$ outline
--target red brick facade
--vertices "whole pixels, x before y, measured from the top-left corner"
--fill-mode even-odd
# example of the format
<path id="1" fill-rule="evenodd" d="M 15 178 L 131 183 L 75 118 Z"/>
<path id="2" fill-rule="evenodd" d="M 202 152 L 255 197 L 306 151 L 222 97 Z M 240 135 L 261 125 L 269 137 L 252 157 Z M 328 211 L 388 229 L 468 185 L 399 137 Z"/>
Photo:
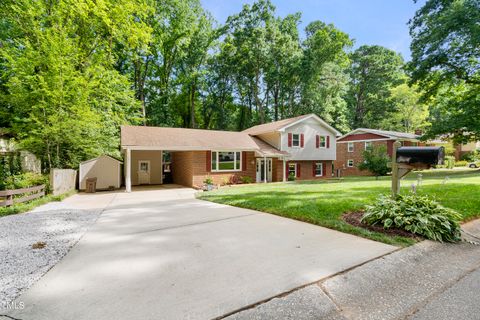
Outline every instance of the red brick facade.
<path id="1" fill-rule="evenodd" d="M 287 161 L 287 172 L 289 164 L 295 163 L 297 166 L 297 173 L 296 180 L 312 180 L 323 179 L 332 177 L 332 161 L 327 161 L 320 160 L 316 161 Z M 315 171 L 315 163 L 323 163 L 323 176 L 316 176 Z"/>
<path id="2" fill-rule="evenodd" d="M 242 152 L 242 171 L 230 172 L 212 172 L 211 170 L 207 170 L 207 163 L 210 152 L 206 151 L 181 151 L 177 152 L 172 152 L 172 174 L 174 183 L 190 187 L 201 188 L 206 177 L 211 177 L 216 185 L 222 185 L 229 181 L 234 177 L 239 178 L 243 176 L 249 176 L 254 182 L 256 177 L 256 168 L 254 152 Z"/>
<path id="3" fill-rule="evenodd" d="M 241 177 L 247 176 L 251 178 L 254 183 L 256 180 L 256 160 L 254 152 L 242 152 L 242 171 L 230 172 L 213 172 L 207 169 L 210 164 L 208 160 L 209 151 L 179 151 L 171 153 L 172 173 L 174 183 L 190 187 L 201 188 L 204 184 L 205 177 L 211 177 L 215 185 L 223 185 L 227 182 L 230 182 L 232 178 L 237 180 Z M 286 163 L 286 167 L 288 171 L 288 163 L 297 163 L 297 180 L 308 180 L 330 178 L 332 175 L 332 161 L 291 161 Z M 272 158 L 272 182 L 283 182 L 283 159 Z M 314 172 L 314 163 L 323 162 L 323 176 L 317 177 Z"/>
<path id="4" fill-rule="evenodd" d="M 340 176 L 368 176 L 373 174 L 368 171 L 362 171 L 357 168 L 358 164 L 364 161 L 363 154 L 365 150 L 365 141 L 371 142 L 374 147 L 385 146 L 389 157 L 391 157 L 395 140 L 382 140 L 378 141 L 372 140 L 352 141 L 352 139 L 345 139 L 351 136 L 348 136 L 340 141 L 350 141 L 353 145 L 353 152 L 348 152 L 348 142 L 337 142 L 337 158 L 334 164 L 335 175 L 337 175 L 337 170 L 341 170 Z M 401 145 L 408 146 L 412 146 L 415 144 L 409 141 L 403 141 Z M 348 167 L 348 161 L 353 159 L 353 167 Z M 352 135 L 359 139 L 360 134 L 358 135 Z M 378 136 L 373 139 L 379 139 Z"/>

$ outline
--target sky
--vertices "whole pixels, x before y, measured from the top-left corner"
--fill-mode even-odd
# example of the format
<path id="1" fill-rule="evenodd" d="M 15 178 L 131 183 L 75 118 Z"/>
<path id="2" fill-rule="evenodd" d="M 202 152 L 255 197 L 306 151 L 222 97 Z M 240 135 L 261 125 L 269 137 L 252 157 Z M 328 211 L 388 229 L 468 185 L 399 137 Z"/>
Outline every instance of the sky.
<path id="1" fill-rule="evenodd" d="M 283 17 L 288 14 L 298 12 L 302 13 L 302 22 L 299 28 L 303 29 L 311 21 L 320 20 L 327 23 L 333 23 L 336 27 L 350 35 L 355 41 L 354 49 L 364 44 L 371 45 L 381 45 L 401 53 L 406 60 L 410 60 L 410 38 L 407 23 L 414 15 L 416 10 L 424 4 L 425 0 L 421 0 L 416 3 L 412 0 L 271 0 L 276 8 L 276 14 Z M 217 21 L 221 23 L 225 22 L 228 16 L 239 12 L 244 4 L 252 4 L 254 0 L 201 0 L 203 7 L 209 11 Z"/>

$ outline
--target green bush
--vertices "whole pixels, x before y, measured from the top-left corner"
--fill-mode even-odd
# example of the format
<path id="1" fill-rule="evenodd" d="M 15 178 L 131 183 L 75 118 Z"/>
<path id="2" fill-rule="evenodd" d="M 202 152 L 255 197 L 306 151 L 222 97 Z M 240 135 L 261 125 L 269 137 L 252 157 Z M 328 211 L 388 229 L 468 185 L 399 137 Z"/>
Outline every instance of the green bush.
<path id="1" fill-rule="evenodd" d="M 454 167 L 455 162 L 455 158 L 452 156 L 445 156 L 444 163 L 446 168 L 451 169 Z"/>
<path id="2" fill-rule="evenodd" d="M 213 181 L 212 177 L 209 176 L 205 178 L 203 182 L 204 184 L 209 185 L 213 185 Z"/>
<path id="3" fill-rule="evenodd" d="M 288 176 L 288 181 L 295 181 L 296 178 L 294 174 L 292 173 L 291 172 Z"/>
<path id="4" fill-rule="evenodd" d="M 458 221 L 461 218 L 459 214 L 450 209 L 443 207 L 435 201 L 425 196 L 421 196 L 414 193 L 406 195 L 399 195 L 395 200 L 391 196 L 381 195 L 376 204 L 366 207 L 366 211 L 361 221 L 371 225 L 381 224 L 385 229 L 393 227 L 411 232 L 415 234 L 421 235 L 429 239 L 439 241 L 454 242 L 460 240 L 460 227 Z"/>
<path id="5" fill-rule="evenodd" d="M 461 160 L 463 161 L 456 161 L 454 165 L 456 167 L 464 167 L 468 165 L 468 161 L 467 161 Z"/>
<path id="6" fill-rule="evenodd" d="M 30 187 L 45 184 L 47 194 L 49 191 L 49 181 L 48 176 L 30 172 L 9 176 L 5 179 L 4 188 L 7 189 L 16 189 Z"/>
<path id="7" fill-rule="evenodd" d="M 253 183 L 253 178 L 249 176 L 242 176 L 241 179 L 242 183 L 246 184 Z"/>
<path id="8" fill-rule="evenodd" d="M 363 153 L 364 161 L 359 164 L 358 167 L 359 170 L 366 170 L 371 172 L 377 177 L 386 175 L 390 170 L 388 164 L 390 160 L 388 156 L 387 151 L 385 146 L 381 145 L 382 146 L 376 146 L 367 148 Z"/>

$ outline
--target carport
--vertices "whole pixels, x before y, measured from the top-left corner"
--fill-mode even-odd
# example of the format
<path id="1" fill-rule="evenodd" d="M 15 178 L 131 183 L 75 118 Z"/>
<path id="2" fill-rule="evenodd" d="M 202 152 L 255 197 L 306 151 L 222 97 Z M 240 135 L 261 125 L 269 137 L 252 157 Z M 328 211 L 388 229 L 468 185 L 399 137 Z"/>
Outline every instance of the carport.
<path id="1" fill-rule="evenodd" d="M 125 181 L 126 191 L 131 192 L 133 185 L 156 184 L 164 184 L 165 169 L 171 170 L 173 183 L 185 186 L 198 188 L 207 176 L 212 178 L 215 184 L 219 184 L 233 176 L 249 176 L 255 182 L 256 154 L 262 151 L 258 144 L 246 133 L 195 129 L 136 126 L 121 126 L 121 147 L 124 158 Z M 219 162 L 218 154 L 229 154 L 231 159 L 227 165 L 232 165 L 231 169 L 224 169 L 219 166 L 213 168 Z M 164 158 L 167 152 L 171 155 L 171 163 L 167 163 Z M 272 153 L 271 146 L 267 152 Z"/>

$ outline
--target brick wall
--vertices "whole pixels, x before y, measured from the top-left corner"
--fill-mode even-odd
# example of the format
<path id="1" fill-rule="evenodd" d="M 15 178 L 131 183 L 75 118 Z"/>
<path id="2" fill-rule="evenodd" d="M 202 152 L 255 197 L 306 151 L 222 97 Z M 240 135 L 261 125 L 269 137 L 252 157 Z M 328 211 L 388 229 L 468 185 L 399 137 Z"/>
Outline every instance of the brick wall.
<path id="1" fill-rule="evenodd" d="M 255 161 L 254 152 L 243 152 L 242 155 L 242 171 L 236 172 L 208 172 L 206 167 L 207 163 L 207 151 L 195 151 L 193 157 L 193 168 L 192 185 L 195 187 L 203 187 L 203 182 L 208 175 L 214 180 L 214 184 L 218 184 L 223 185 L 225 181 L 229 181 L 233 175 L 239 177 L 244 176 L 248 176 L 252 178 L 253 182 L 255 182 L 256 174 L 256 168 Z M 246 161 L 243 161 L 243 156 L 246 156 Z M 246 164 L 246 168 L 243 167 L 243 164 Z"/>
<path id="2" fill-rule="evenodd" d="M 337 158 L 334 164 L 335 170 L 341 169 L 341 176 L 350 176 L 354 175 L 363 176 L 368 176 L 373 174 L 368 171 L 362 171 L 357 168 L 359 163 L 363 162 L 363 153 L 365 149 L 365 141 L 360 141 L 356 142 L 353 142 L 354 146 L 354 152 L 348 152 L 348 143 L 337 143 Z M 372 141 L 373 146 L 377 147 L 381 145 L 385 146 L 391 154 L 391 152 L 393 141 L 389 140 L 382 141 Z M 347 167 L 347 162 L 350 158 L 354 160 L 354 167 Z"/>
<path id="3" fill-rule="evenodd" d="M 298 178 L 298 172 L 297 173 L 297 180 L 312 180 L 330 178 L 332 177 L 332 161 L 322 161 L 318 160 L 320 161 L 291 161 L 286 164 L 290 163 L 296 163 L 300 168 L 300 175 Z M 323 162 L 323 176 L 319 177 L 315 176 L 313 172 L 313 163 Z M 298 168 L 297 166 L 297 172 Z"/>
<path id="4" fill-rule="evenodd" d="M 192 187 L 193 164 L 194 152 L 192 151 L 181 151 L 179 152 L 171 152 L 171 166 L 173 182 L 176 184 L 184 185 L 185 186 Z"/>

